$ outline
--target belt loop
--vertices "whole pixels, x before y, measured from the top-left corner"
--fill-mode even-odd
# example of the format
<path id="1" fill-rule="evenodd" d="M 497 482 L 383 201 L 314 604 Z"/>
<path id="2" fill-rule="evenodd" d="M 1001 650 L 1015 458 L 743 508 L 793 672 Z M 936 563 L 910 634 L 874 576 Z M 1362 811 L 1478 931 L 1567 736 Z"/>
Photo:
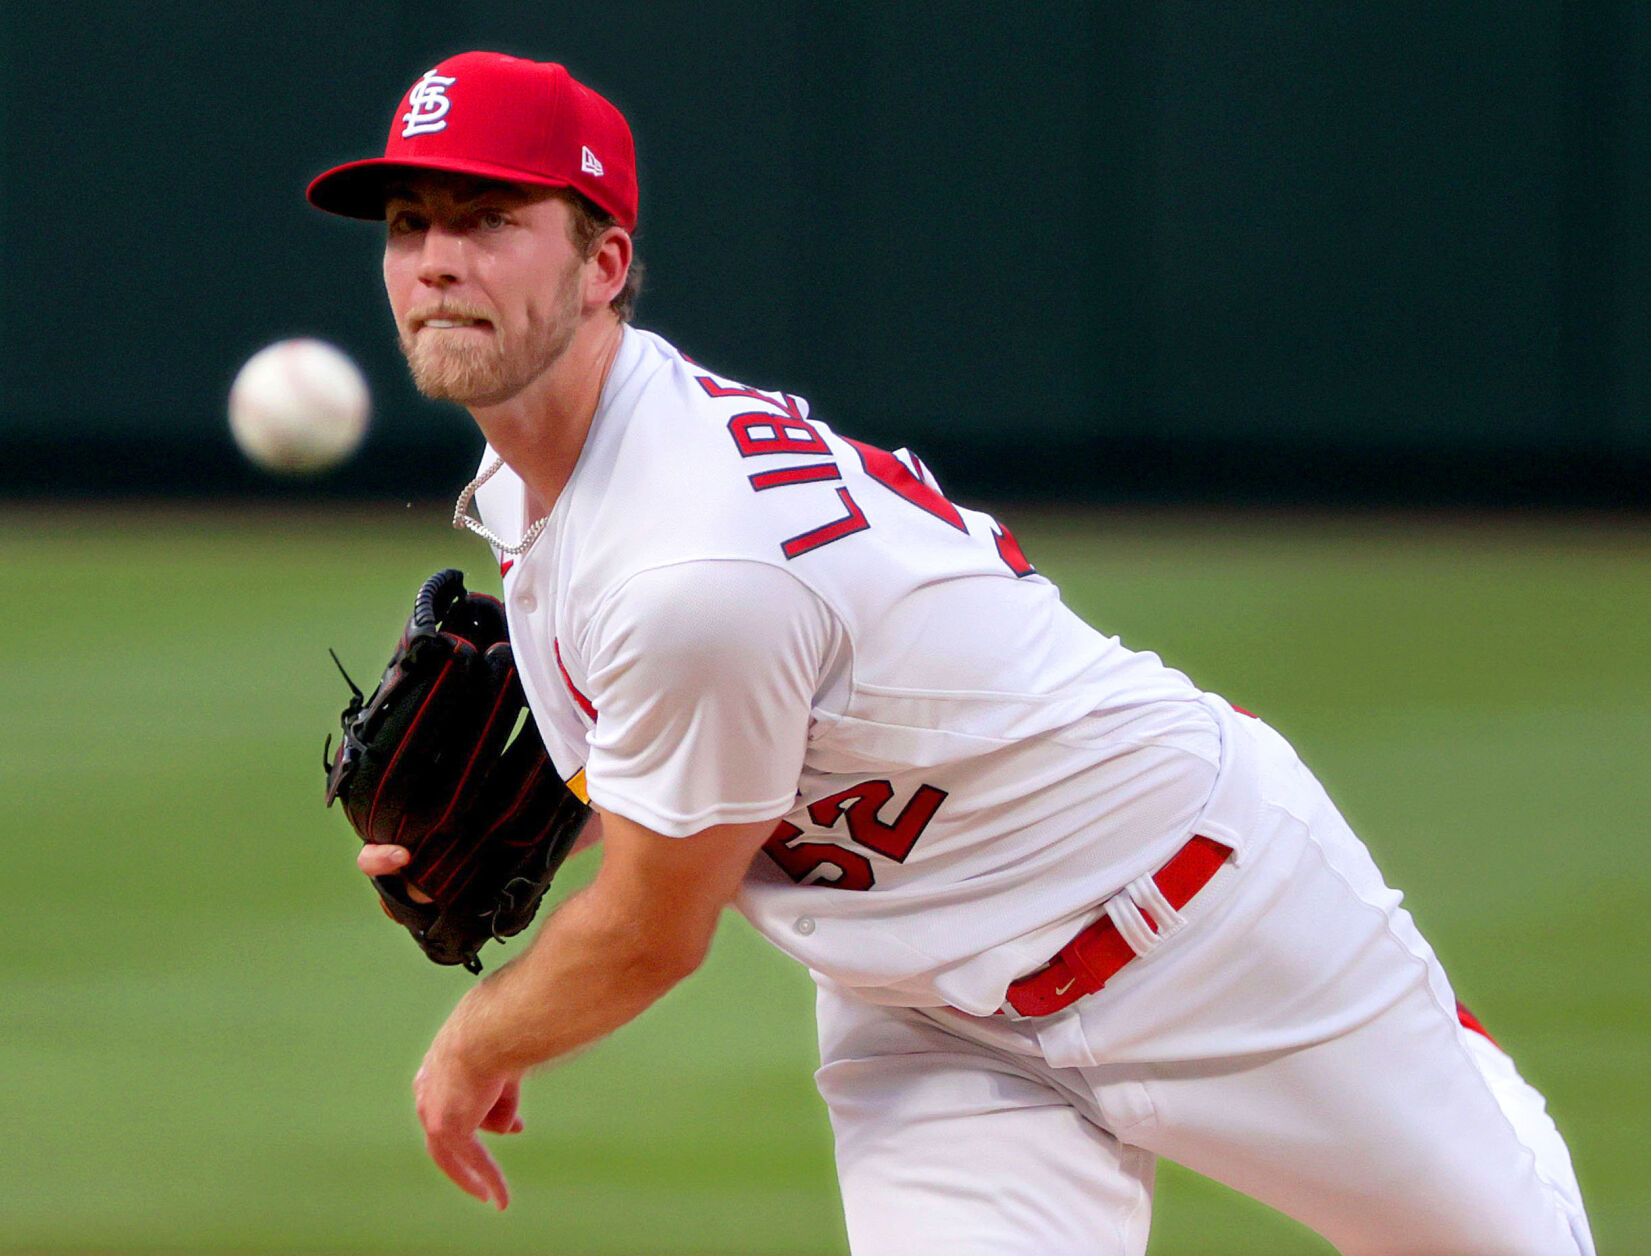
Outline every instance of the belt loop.
<path id="1" fill-rule="evenodd" d="M 1167 898 L 1154 876 L 1142 876 L 1129 884 L 1126 888 L 1131 899 L 1156 925 L 1156 934 L 1161 938 L 1171 937 L 1185 927 L 1187 920 Z"/>
<path id="2" fill-rule="evenodd" d="M 1133 952 L 1138 956 L 1146 956 L 1161 943 L 1162 939 L 1134 901 L 1135 883 L 1131 883 L 1124 892 L 1115 895 L 1105 903 L 1105 910 L 1120 934 Z"/>
<path id="3" fill-rule="evenodd" d="M 1074 937 L 1043 967 L 1009 984 L 1005 1003 L 997 1014 L 1013 1020 L 1033 1019 L 1053 1014 L 1101 988 L 1133 958 L 1148 955 L 1189 923 L 1180 909 L 1203 889 L 1232 857 L 1233 849 L 1217 840 L 1195 835 L 1156 873 L 1132 881 L 1103 904 L 1103 914 Z"/>

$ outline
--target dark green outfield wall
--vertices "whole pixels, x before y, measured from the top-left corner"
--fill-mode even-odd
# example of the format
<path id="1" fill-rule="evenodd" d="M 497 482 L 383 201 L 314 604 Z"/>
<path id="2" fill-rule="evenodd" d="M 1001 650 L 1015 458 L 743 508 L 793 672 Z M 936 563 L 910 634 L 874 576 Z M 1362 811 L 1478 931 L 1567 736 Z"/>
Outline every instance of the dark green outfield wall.
<path id="1" fill-rule="evenodd" d="M 1117 498 L 1295 498 L 1644 504 L 1651 461 L 1651 337 L 1647 320 L 1651 9 L 1619 0 L 1352 4 L 1281 0 L 1065 0 L 1029 5 L 757 3 L 226 4 L 0 3 L 0 261 L 0 488 L 49 490 L 257 488 L 226 442 L 221 399 L 240 360 L 270 338 L 301 333 L 331 337 L 363 360 L 379 400 L 370 452 L 326 486 L 410 496 L 457 485 L 476 444 L 462 416 L 423 405 L 404 383 L 377 286 L 378 231 L 309 211 L 302 185 L 326 165 L 378 149 L 400 91 L 441 56 L 474 45 L 562 61 L 622 106 L 639 134 L 649 283 L 640 319 L 718 370 L 805 393 L 841 428 L 886 443 L 912 443 L 965 493 Z"/>

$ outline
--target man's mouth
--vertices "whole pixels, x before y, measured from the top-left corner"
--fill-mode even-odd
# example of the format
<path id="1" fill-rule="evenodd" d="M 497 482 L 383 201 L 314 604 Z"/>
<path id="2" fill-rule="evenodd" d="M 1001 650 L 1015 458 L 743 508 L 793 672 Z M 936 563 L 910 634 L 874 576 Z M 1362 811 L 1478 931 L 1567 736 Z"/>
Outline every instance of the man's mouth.
<path id="1" fill-rule="evenodd" d="M 465 328 L 485 328 L 491 326 L 487 319 L 455 316 L 419 318 L 416 322 L 416 330 L 431 329 L 441 330 Z"/>

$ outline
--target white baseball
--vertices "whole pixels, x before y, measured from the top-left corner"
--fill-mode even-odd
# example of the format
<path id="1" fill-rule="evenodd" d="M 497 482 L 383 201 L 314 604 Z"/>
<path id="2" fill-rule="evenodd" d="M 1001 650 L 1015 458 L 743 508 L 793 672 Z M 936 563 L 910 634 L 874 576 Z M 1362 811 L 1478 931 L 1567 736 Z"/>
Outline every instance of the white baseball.
<path id="1" fill-rule="evenodd" d="M 354 453 L 366 434 L 370 405 L 366 380 L 351 358 L 337 348 L 319 339 L 302 338 L 277 341 L 254 354 L 239 371 L 228 397 L 229 424 L 237 445 L 255 463 L 277 473 L 305 474 L 333 468 Z"/>

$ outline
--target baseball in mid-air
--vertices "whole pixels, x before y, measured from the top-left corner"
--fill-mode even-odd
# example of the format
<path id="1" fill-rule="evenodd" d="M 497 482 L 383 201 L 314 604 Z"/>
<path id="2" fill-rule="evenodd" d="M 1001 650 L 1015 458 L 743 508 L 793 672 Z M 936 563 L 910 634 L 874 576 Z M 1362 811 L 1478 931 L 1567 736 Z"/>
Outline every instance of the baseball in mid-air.
<path id="1" fill-rule="evenodd" d="M 367 432 L 370 404 L 366 378 L 348 355 L 329 343 L 311 337 L 280 340 L 256 352 L 239 371 L 229 394 L 228 410 L 231 430 L 238 447 L 255 463 L 272 472 L 298 475 L 318 473 L 336 467 L 356 451 Z"/>

